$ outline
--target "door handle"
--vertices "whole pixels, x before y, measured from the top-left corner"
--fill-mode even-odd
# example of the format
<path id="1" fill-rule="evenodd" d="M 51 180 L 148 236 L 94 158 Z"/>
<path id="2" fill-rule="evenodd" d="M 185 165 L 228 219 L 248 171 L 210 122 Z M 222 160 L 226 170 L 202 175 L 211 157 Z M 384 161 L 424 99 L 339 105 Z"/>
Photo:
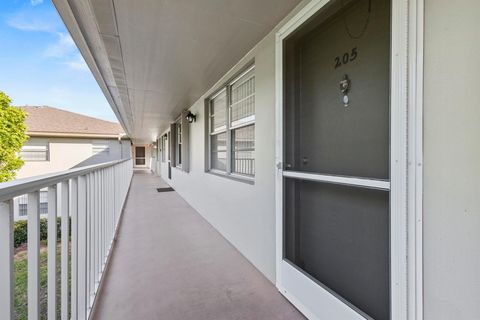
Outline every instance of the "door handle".
<path id="1" fill-rule="evenodd" d="M 293 166 L 289 163 L 285 163 L 285 164 L 282 162 L 277 162 L 276 166 L 278 170 L 282 170 L 280 169 L 286 170 L 291 168 Z"/>

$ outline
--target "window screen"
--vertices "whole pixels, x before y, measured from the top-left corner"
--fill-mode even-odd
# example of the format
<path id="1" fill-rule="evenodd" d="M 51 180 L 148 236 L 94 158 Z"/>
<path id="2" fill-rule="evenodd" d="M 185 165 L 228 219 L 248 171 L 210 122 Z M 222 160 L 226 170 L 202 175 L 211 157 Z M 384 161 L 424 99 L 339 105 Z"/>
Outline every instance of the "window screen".
<path id="1" fill-rule="evenodd" d="M 252 67 L 247 73 L 231 84 L 231 103 L 230 107 L 231 117 L 231 128 L 245 123 L 251 122 L 255 120 L 255 82 L 254 71 Z"/>
<path id="2" fill-rule="evenodd" d="M 217 134 L 211 136 L 211 168 L 214 169 L 224 171 L 226 170 L 227 156 L 227 135 L 226 132 Z"/>
<path id="3" fill-rule="evenodd" d="M 227 117 L 226 110 L 227 112 L 226 106 L 227 100 L 226 95 L 226 91 L 224 90 L 215 97 L 210 101 L 210 109 L 211 127 L 210 125 L 211 131 L 209 132 L 218 132 L 226 129 L 226 115 Z"/>
<path id="4" fill-rule="evenodd" d="M 248 175 L 255 175 L 255 160 L 254 156 L 255 148 L 255 128 L 253 124 L 249 126 L 243 127 L 236 129 L 232 130 L 232 143 L 233 153 L 232 172 Z"/>
<path id="5" fill-rule="evenodd" d="M 285 227 L 284 234 L 285 257 L 306 272 L 312 277 L 375 319 L 389 319 L 389 210 L 389 192 L 376 190 L 291 179 L 285 179 Z"/>

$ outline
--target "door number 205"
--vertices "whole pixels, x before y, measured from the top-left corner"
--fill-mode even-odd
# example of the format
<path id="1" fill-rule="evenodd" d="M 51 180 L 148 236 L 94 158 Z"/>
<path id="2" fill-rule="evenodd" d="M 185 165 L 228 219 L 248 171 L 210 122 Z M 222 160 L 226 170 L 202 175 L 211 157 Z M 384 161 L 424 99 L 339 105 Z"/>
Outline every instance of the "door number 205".
<path id="1" fill-rule="evenodd" d="M 335 69 L 342 66 L 343 65 L 345 65 L 352 61 L 354 61 L 357 57 L 358 56 L 357 47 L 353 47 L 350 52 L 345 52 L 341 57 L 339 56 L 335 57 Z"/>

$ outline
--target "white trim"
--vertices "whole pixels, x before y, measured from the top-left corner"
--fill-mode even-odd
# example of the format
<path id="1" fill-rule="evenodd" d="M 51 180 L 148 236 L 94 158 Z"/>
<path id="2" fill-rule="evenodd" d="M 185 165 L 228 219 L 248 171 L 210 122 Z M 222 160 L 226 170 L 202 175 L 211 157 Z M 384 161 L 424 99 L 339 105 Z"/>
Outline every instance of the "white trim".
<path id="1" fill-rule="evenodd" d="M 295 303 L 295 299 L 290 299 L 283 288 L 282 279 L 283 245 L 283 167 L 283 82 L 283 36 L 282 29 L 276 34 L 275 53 L 275 102 L 275 117 L 276 121 L 275 128 L 275 161 L 277 169 L 275 183 L 275 215 L 276 225 L 275 229 L 276 235 L 276 286 L 303 314 L 307 315 L 306 312 L 310 312 L 301 304 Z"/>
<path id="2" fill-rule="evenodd" d="M 238 129 L 239 128 L 244 127 L 255 124 L 256 119 L 255 118 L 255 114 L 254 114 L 247 117 L 234 121 L 232 121 L 232 125 L 230 126 L 230 130 Z"/>
<path id="3" fill-rule="evenodd" d="M 422 147 L 423 51 L 423 0 L 392 1 L 391 60 L 391 229 L 391 319 L 422 319 L 422 292 L 422 151 Z M 306 315 L 313 314 L 304 305 L 298 303 L 298 299 L 285 292 L 282 282 L 283 241 L 282 237 L 283 227 L 282 195 L 283 185 L 283 176 L 291 176 L 295 173 L 282 173 L 283 151 L 283 101 L 283 40 L 331 0 L 312 0 L 281 28 L 276 36 L 276 163 L 279 164 L 276 177 L 276 265 L 277 269 L 276 284 L 280 291 Z M 407 165 L 407 140 L 412 141 L 408 148 L 409 161 L 413 164 Z M 407 251 L 410 253 L 407 270 Z M 407 271 L 414 273 L 407 277 Z M 410 89 L 412 95 L 408 95 Z"/>
<path id="4" fill-rule="evenodd" d="M 409 55 L 408 59 L 409 67 L 409 76 L 408 81 L 409 85 L 408 134 L 409 139 L 408 150 L 408 175 L 413 178 L 408 180 L 408 250 L 409 254 L 408 263 L 408 319 L 423 320 L 423 314 L 423 74 L 424 40 L 424 0 L 410 0 L 409 13 L 410 18 L 409 25 Z"/>
<path id="5" fill-rule="evenodd" d="M 390 189 L 390 181 L 363 178 L 340 176 L 330 175 L 311 173 L 291 171 L 283 171 L 283 176 L 293 178 L 312 181 L 327 182 L 337 184 L 352 186 L 356 186 L 389 191 Z"/>
<path id="6" fill-rule="evenodd" d="M 226 92 L 227 88 L 225 85 L 224 87 L 222 87 L 216 92 L 208 98 L 210 101 L 214 99 L 224 92 Z M 210 116 L 212 116 L 211 113 Z"/>
<path id="7" fill-rule="evenodd" d="M 407 195 L 407 111 L 408 104 L 407 93 L 408 61 L 407 63 L 408 42 L 408 1 L 392 1 L 391 14 L 391 85 L 390 102 L 391 121 L 390 130 L 391 147 L 390 157 L 391 161 L 390 168 L 391 189 L 390 200 L 390 224 L 391 288 L 391 320 L 407 319 L 408 306 L 407 301 Z"/>
<path id="8" fill-rule="evenodd" d="M 230 86 L 232 85 L 240 79 L 251 71 L 255 69 L 255 63 L 254 63 L 244 71 L 242 72 L 232 80 L 228 83 L 228 86 Z M 244 81 L 245 82 L 247 81 L 256 75 L 254 74 L 249 78 Z"/>

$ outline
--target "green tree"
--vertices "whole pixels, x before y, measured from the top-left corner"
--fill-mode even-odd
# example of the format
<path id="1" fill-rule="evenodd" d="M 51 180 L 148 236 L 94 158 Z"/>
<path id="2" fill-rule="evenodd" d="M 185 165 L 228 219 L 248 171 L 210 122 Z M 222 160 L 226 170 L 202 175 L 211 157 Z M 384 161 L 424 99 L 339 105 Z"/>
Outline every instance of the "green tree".
<path id="1" fill-rule="evenodd" d="M 29 137 L 25 134 L 26 128 L 25 122 L 26 114 L 22 109 L 11 106 L 11 100 L 4 92 L 0 91 L 0 182 L 3 182 L 11 180 L 15 178 L 16 172 L 24 164 L 19 154 L 22 146 Z"/>

